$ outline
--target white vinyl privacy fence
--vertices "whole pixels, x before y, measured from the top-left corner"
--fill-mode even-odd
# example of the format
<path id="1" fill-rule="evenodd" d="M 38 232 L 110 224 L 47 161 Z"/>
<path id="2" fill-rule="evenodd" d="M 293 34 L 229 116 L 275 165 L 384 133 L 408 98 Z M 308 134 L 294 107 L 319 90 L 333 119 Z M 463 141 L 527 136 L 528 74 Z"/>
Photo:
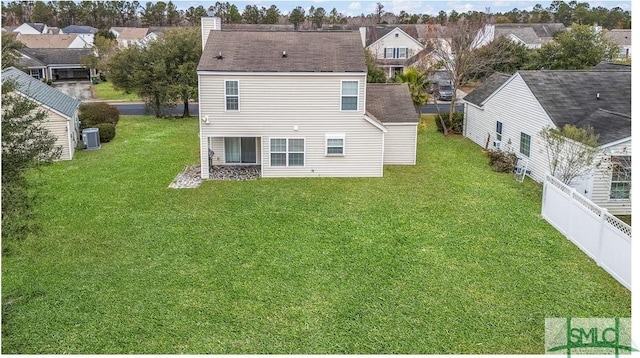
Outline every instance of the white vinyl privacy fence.
<path id="1" fill-rule="evenodd" d="M 578 193 L 574 189 L 548 174 L 544 183 L 542 203 L 542 216 L 557 229 L 608 272 L 625 287 L 631 290 L 631 227 Z"/>

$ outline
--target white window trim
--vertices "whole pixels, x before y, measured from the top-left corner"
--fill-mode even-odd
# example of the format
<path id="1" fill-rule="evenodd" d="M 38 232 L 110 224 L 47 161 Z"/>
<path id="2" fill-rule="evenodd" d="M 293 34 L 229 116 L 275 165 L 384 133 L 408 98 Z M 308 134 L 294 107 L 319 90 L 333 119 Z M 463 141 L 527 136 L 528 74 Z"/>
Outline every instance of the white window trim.
<path id="1" fill-rule="evenodd" d="M 340 85 L 340 93 L 339 104 L 339 108 L 341 112 L 358 112 L 359 108 L 360 108 L 359 104 L 360 98 L 359 93 L 360 95 L 360 80 L 341 80 Z M 342 98 L 344 97 L 343 92 L 343 83 L 345 82 L 357 82 L 356 102 L 356 109 L 353 110 L 349 109 L 348 110 L 342 109 Z M 347 97 L 351 97 L 353 96 L 349 96 Z"/>
<path id="2" fill-rule="evenodd" d="M 236 79 L 225 79 L 223 84 L 224 88 L 223 87 L 224 93 L 224 106 L 225 112 L 239 112 L 240 110 L 240 81 Z M 227 82 L 237 82 L 238 92 L 237 96 L 231 96 L 227 95 L 226 86 Z M 230 97 L 237 97 L 238 101 L 238 109 L 228 109 L 227 106 L 227 98 Z"/>
<path id="3" fill-rule="evenodd" d="M 501 121 L 496 121 L 496 140 L 498 141 L 502 141 L 502 137 L 504 132 L 504 123 Z M 498 132 L 498 123 L 500 123 L 500 132 Z"/>
<path id="4" fill-rule="evenodd" d="M 302 168 L 306 167 L 307 162 L 306 158 L 307 146 L 307 142 L 305 137 L 268 137 L 269 153 L 269 157 L 268 155 L 269 163 L 269 168 L 288 168 L 290 167 L 295 168 Z M 303 140 L 303 166 L 291 166 L 289 163 L 289 154 L 294 153 L 301 153 L 299 152 L 291 152 L 289 149 L 289 139 L 299 139 Z M 276 165 L 272 165 L 271 154 L 272 154 L 271 143 L 271 139 L 284 139 L 286 142 L 286 148 L 284 152 L 274 152 L 277 153 L 285 153 L 285 166 Z"/>
<path id="5" fill-rule="evenodd" d="M 344 157 L 346 154 L 346 145 L 345 134 L 343 133 L 327 133 L 329 134 L 325 134 L 325 156 L 336 157 Z M 342 153 L 329 153 L 328 151 L 329 147 L 328 143 L 329 139 L 341 139 L 342 141 Z"/>
<path id="6" fill-rule="evenodd" d="M 520 139 L 519 148 L 518 153 L 528 158 L 530 158 L 531 157 L 533 140 L 532 136 L 524 132 L 521 132 Z M 527 135 L 529 138 L 529 151 L 528 149 L 529 154 L 522 153 L 522 134 Z"/>
<path id="7" fill-rule="evenodd" d="M 259 151 L 258 149 L 259 145 L 258 141 L 258 137 L 253 137 L 255 141 L 255 146 L 256 162 L 254 163 L 242 163 L 242 161 L 238 162 L 240 163 L 227 162 L 226 154 L 226 142 L 228 138 L 249 138 L 253 136 L 245 136 L 247 137 L 239 136 L 226 136 L 224 137 L 223 138 L 223 144 L 222 148 L 224 165 L 234 166 L 235 165 L 241 166 L 252 165 L 258 165 L 259 163 Z M 242 149 L 239 154 L 242 155 Z"/>
<path id="8" fill-rule="evenodd" d="M 613 176 L 615 167 L 614 166 L 618 163 L 614 163 L 614 157 L 624 157 L 629 156 L 630 158 L 630 155 L 612 155 L 611 158 L 611 168 L 609 188 L 609 201 L 615 202 L 616 201 L 630 201 L 631 199 L 631 187 L 629 190 L 629 197 L 627 198 L 613 198 L 611 197 L 613 184 L 616 183 L 629 183 L 629 185 L 632 185 L 632 180 L 627 181 L 623 181 L 613 180 Z"/>

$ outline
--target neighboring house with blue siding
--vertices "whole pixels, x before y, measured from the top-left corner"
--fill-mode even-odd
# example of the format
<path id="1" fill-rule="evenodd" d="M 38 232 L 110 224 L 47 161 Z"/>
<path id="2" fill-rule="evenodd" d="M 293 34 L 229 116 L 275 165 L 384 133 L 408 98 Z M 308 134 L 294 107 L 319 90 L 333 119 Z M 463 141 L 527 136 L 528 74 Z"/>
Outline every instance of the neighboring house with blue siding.
<path id="1" fill-rule="evenodd" d="M 15 82 L 16 86 L 14 92 L 29 99 L 38 104 L 37 110 L 45 111 L 45 119 L 43 124 L 57 139 L 55 145 L 62 147 L 62 152 L 60 160 L 70 160 L 73 158 L 76 146 L 80 139 L 78 113 L 79 106 L 81 102 L 13 67 L 10 67 L 2 71 L 2 83 L 10 80 Z"/>
<path id="2" fill-rule="evenodd" d="M 582 194 L 615 215 L 630 215 L 631 208 L 631 70 L 614 71 L 605 70 L 563 71 L 518 71 L 512 76 L 497 73 L 488 78 L 484 83 L 464 98 L 465 106 L 464 135 L 476 143 L 488 149 L 497 148 L 513 152 L 519 157 L 528 160 L 529 177 L 541 183 L 549 169 L 545 143 L 539 133 L 546 127 L 561 128 L 568 123 L 580 128 L 590 125 L 599 136 L 598 144 L 601 151 L 590 170 L 570 184 Z"/>
<path id="3" fill-rule="evenodd" d="M 221 31 L 219 18 L 202 17 L 202 25 L 204 50 L 197 69 L 199 84 L 201 176 L 209 179 L 211 165 L 260 165 L 262 177 L 382 177 L 384 164 L 414 164 L 418 118 L 407 85 L 401 84 L 369 86 L 366 82 L 366 68 L 364 52 L 358 32 L 330 31 L 305 32 L 295 31 Z"/>

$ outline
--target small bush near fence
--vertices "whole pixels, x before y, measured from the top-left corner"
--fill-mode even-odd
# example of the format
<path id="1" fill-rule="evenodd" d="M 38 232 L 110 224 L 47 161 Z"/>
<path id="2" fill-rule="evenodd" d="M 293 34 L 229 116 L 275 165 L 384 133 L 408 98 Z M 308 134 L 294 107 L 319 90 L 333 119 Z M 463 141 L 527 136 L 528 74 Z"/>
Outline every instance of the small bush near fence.
<path id="1" fill-rule="evenodd" d="M 463 113 L 457 113 L 459 112 L 454 113 L 452 122 L 449 118 L 449 113 L 444 113 L 436 114 L 435 118 L 435 122 L 437 127 L 438 132 L 444 133 L 441 118 L 448 129 L 449 133 L 457 134 L 461 134 L 463 129 L 463 121 L 464 117 Z"/>
<path id="2" fill-rule="evenodd" d="M 515 153 L 499 150 L 495 150 L 493 149 L 485 152 L 489 159 L 489 164 L 492 169 L 497 172 L 505 172 L 509 173 L 514 171 L 515 165 L 517 161 L 517 157 Z"/>
<path id="3" fill-rule="evenodd" d="M 79 109 L 79 117 L 81 124 L 81 129 L 94 127 L 100 123 L 110 123 L 116 126 L 119 120 L 120 114 L 116 107 L 104 102 L 95 102 L 93 103 L 86 103 L 81 105 Z"/>
<path id="4" fill-rule="evenodd" d="M 115 127 L 116 126 L 111 123 L 99 123 L 94 126 L 99 129 L 99 135 L 101 144 L 102 143 L 110 142 L 115 136 L 116 132 Z"/>

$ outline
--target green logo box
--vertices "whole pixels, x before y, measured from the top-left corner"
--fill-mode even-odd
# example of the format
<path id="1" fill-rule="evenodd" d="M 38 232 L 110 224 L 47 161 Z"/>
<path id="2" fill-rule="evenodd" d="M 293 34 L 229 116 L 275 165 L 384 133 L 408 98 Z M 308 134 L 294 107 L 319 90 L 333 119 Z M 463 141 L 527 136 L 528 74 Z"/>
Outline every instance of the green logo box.
<path id="1" fill-rule="evenodd" d="M 631 318 L 546 318 L 545 323 L 545 353 L 552 354 L 580 355 L 594 354 L 609 355 L 627 355 L 636 350 L 632 348 L 631 333 Z"/>

